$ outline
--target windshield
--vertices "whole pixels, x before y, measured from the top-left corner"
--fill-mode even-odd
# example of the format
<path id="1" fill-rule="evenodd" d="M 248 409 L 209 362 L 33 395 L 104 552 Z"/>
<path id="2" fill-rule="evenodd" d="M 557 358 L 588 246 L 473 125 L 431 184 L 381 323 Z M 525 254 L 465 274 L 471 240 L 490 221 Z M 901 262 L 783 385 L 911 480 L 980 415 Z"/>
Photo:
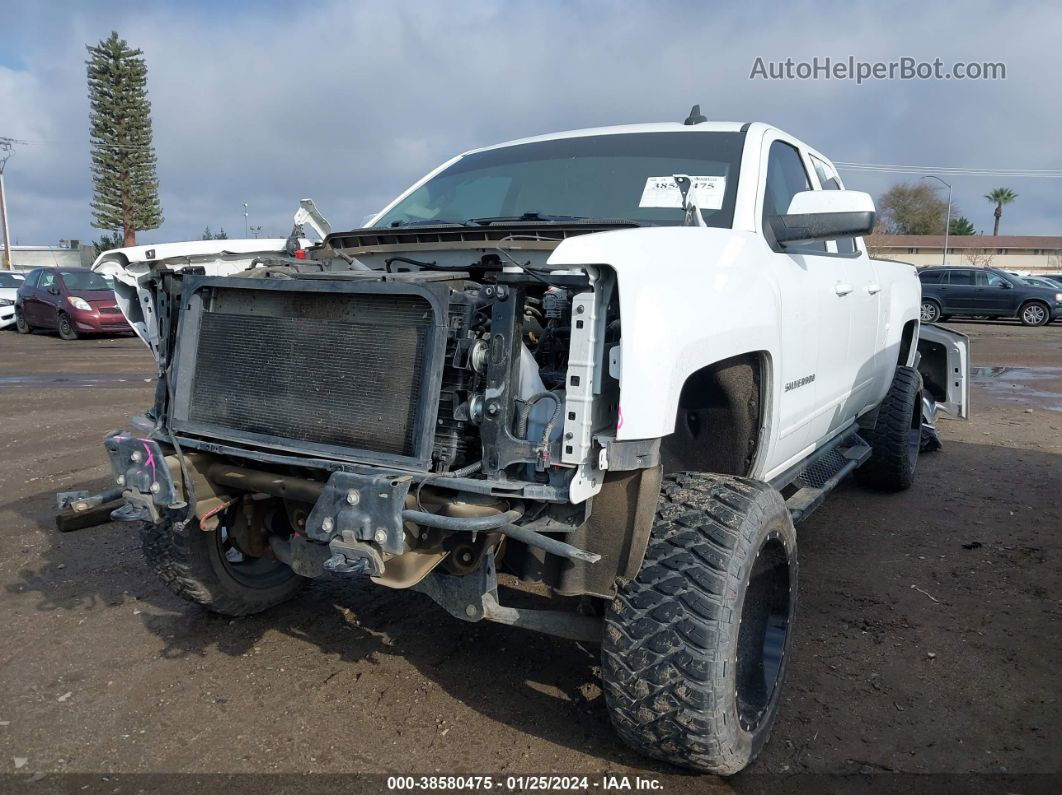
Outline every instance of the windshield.
<path id="1" fill-rule="evenodd" d="M 0 288 L 19 288 L 24 282 L 24 278 L 22 275 L 9 273 L 0 273 Z"/>
<path id="2" fill-rule="evenodd" d="M 470 154 L 433 177 L 381 217 L 374 226 L 400 226 L 408 224 L 490 222 L 496 220 L 526 220 L 561 221 L 576 218 L 628 220 L 650 225 L 680 225 L 684 220 L 679 190 L 670 177 L 677 174 L 691 177 L 695 199 L 708 226 L 729 227 L 732 223 L 743 136 L 741 132 L 671 132 L 663 133 L 613 134 L 559 139 L 499 148 Z"/>
<path id="3" fill-rule="evenodd" d="M 69 290 L 74 291 L 107 291 L 112 289 L 111 285 L 104 277 L 97 273 L 88 271 L 83 271 L 79 272 L 66 272 L 62 274 L 63 281 Z"/>

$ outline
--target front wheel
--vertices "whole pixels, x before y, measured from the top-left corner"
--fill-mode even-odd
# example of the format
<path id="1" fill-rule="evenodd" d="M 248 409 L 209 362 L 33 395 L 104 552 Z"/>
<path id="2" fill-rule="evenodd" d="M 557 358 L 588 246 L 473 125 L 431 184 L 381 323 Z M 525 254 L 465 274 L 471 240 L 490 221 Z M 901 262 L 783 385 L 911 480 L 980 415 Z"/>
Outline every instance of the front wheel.
<path id="1" fill-rule="evenodd" d="M 861 434 L 871 447 L 871 456 L 856 472 L 857 478 L 868 485 L 891 491 L 908 489 L 913 482 L 921 441 L 922 411 L 922 378 L 918 371 L 911 367 L 901 366 L 896 368 L 888 393 L 878 408 L 873 428 L 861 430 Z"/>
<path id="2" fill-rule="evenodd" d="M 16 330 L 21 334 L 30 334 L 32 330 L 31 326 L 27 322 L 21 309 L 16 308 L 15 313 L 15 320 Z"/>
<path id="3" fill-rule="evenodd" d="M 69 316 L 64 312 L 59 312 L 57 319 L 57 323 L 59 335 L 64 340 L 71 341 L 79 339 L 79 334 Z"/>
<path id="4" fill-rule="evenodd" d="M 606 704 L 620 738 L 640 752 L 684 767 L 731 776 L 746 767 L 766 744 L 777 715 L 782 682 L 788 660 L 797 600 L 797 557 L 795 529 L 780 494 L 763 482 L 725 475 L 683 473 L 666 476 L 645 557 L 637 577 L 623 586 L 607 611 L 602 652 L 602 674 Z"/>
<path id="5" fill-rule="evenodd" d="M 1028 326 L 1040 326 L 1046 324 L 1050 317 L 1048 308 L 1045 305 L 1038 302 L 1031 302 L 1022 307 L 1019 317 L 1023 325 Z"/>
<path id="6" fill-rule="evenodd" d="M 241 616 L 257 613 L 289 600 L 308 582 L 281 561 L 247 556 L 236 547 L 224 522 L 213 531 L 203 531 L 195 518 L 184 523 L 172 517 L 166 517 L 158 523 L 143 523 L 140 530 L 141 544 L 146 561 L 169 588 L 178 596 L 225 616 Z"/>
<path id="7" fill-rule="evenodd" d="M 938 321 L 941 316 L 941 309 L 939 304 L 931 300 L 923 300 L 920 311 L 920 321 L 924 323 L 933 323 Z"/>

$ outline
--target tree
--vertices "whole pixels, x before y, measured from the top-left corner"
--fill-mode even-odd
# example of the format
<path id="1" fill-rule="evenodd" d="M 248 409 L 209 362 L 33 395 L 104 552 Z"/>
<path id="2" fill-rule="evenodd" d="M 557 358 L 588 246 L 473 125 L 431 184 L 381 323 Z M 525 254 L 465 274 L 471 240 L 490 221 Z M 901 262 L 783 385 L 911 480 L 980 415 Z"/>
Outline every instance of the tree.
<path id="1" fill-rule="evenodd" d="M 229 238 L 223 227 L 219 227 L 219 231 L 215 234 L 208 225 L 204 230 L 202 237 L 203 240 L 225 240 Z"/>
<path id="2" fill-rule="evenodd" d="M 93 243 L 96 258 L 105 251 L 123 247 L 124 240 L 123 235 L 117 232 L 111 232 L 103 235 Z"/>
<path id="3" fill-rule="evenodd" d="M 998 236 L 1003 206 L 1012 202 L 1017 198 L 1017 194 L 1011 189 L 1002 187 L 994 189 L 986 195 L 985 193 L 985 198 L 996 205 L 994 212 L 994 226 L 993 235 Z"/>
<path id="4" fill-rule="evenodd" d="M 94 46 L 86 46 L 91 58 L 86 62 L 90 103 L 90 134 L 92 143 L 91 168 L 94 183 L 93 226 L 102 229 L 122 231 L 124 246 L 136 245 L 136 231 L 159 228 L 163 221 L 158 194 L 158 184 L 147 88 L 147 69 L 141 50 L 132 48 L 113 31 L 111 36 Z"/>
<path id="5" fill-rule="evenodd" d="M 951 219 L 949 230 L 950 236 L 967 236 L 976 234 L 975 228 L 970 220 L 962 215 Z"/>
<path id="6" fill-rule="evenodd" d="M 968 249 L 963 252 L 963 256 L 971 266 L 985 268 L 990 267 L 994 259 L 994 250 L 988 249 Z"/>
<path id="7" fill-rule="evenodd" d="M 890 252 L 888 248 L 884 246 L 884 237 L 889 233 L 880 218 L 880 213 L 875 221 L 874 227 L 869 235 L 864 236 L 864 243 L 870 256 L 874 258 L 886 258 Z"/>
<path id="8" fill-rule="evenodd" d="M 917 183 L 903 183 L 892 186 L 877 201 L 878 215 L 886 234 L 911 235 L 920 235 L 943 234 L 949 205 L 938 194 L 938 187 L 924 182 Z"/>

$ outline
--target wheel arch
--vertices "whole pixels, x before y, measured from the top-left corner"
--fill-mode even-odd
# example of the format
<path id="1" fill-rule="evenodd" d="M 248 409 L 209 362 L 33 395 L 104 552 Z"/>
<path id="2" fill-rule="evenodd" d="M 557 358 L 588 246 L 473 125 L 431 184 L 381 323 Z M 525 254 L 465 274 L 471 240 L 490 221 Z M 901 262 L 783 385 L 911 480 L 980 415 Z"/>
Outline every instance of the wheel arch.
<path id="1" fill-rule="evenodd" d="M 1051 308 L 1049 303 L 1047 300 L 1037 297 L 1031 297 L 1025 299 L 1020 303 L 1017 311 L 1017 315 L 1019 318 L 1026 308 L 1032 304 L 1039 304 L 1046 310 L 1049 319 L 1051 316 Z"/>
<path id="2" fill-rule="evenodd" d="M 901 333 L 900 346 L 897 361 L 897 366 L 912 366 L 916 349 L 915 342 L 918 336 L 920 320 L 910 320 L 905 323 Z"/>
<path id="3" fill-rule="evenodd" d="M 763 447 L 771 398 L 769 356 L 766 351 L 750 351 L 723 359 L 701 367 L 689 374 L 683 383 L 676 406 L 672 433 L 662 438 L 661 456 L 664 472 L 693 471 L 744 476 L 752 472 Z"/>

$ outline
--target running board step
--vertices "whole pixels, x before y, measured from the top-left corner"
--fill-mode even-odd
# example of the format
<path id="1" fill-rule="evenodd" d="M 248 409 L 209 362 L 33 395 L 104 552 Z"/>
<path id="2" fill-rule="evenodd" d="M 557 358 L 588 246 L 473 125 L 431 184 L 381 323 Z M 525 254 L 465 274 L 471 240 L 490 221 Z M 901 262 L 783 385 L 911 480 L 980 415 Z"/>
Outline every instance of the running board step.
<path id="1" fill-rule="evenodd" d="M 792 483 L 797 489 L 785 502 L 794 523 L 799 522 L 807 517 L 822 504 L 827 494 L 831 491 L 851 472 L 864 462 L 871 455 L 871 447 L 853 430 L 836 443 L 817 452 L 810 457 L 802 473 Z"/>

